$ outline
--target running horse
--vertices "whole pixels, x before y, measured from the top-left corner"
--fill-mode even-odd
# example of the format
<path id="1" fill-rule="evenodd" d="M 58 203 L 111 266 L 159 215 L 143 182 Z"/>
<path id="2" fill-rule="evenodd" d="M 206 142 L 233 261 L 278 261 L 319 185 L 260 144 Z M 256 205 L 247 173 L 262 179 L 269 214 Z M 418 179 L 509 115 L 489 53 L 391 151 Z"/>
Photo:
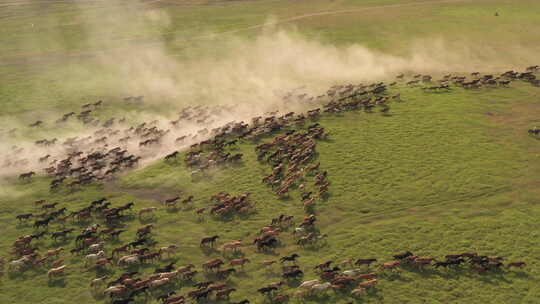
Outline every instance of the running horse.
<path id="1" fill-rule="evenodd" d="M 66 267 L 66 265 L 62 265 L 62 266 L 55 268 L 50 269 L 47 273 L 48 277 L 49 280 L 59 276 L 63 274 Z"/>

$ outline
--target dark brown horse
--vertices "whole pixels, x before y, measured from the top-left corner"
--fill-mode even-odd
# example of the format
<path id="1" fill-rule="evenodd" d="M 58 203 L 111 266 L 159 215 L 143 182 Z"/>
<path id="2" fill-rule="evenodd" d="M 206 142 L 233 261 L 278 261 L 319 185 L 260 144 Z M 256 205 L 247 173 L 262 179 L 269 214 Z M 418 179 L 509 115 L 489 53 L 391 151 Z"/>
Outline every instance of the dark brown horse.
<path id="1" fill-rule="evenodd" d="M 219 237 L 218 235 L 215 235 L 210 237 L 206 237 L 202 239 L 201 238 L 200 245 L 202 247 L 208 245 L 210 245 L 212 248 Z"/>

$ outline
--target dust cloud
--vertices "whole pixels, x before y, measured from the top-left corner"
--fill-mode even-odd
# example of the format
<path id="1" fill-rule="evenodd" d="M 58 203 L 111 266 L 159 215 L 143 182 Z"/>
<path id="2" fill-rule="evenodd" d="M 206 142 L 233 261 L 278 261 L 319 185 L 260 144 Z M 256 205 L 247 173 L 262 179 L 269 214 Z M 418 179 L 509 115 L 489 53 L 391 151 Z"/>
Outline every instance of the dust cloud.
<path id="1" fill-rule="evenodd" d="M 282 97 L 291 92 L 299 93 L 308 92 L 312 96 L 324 94 L 329 87 L 336 84 L 363 83 L 393 79 L 399 73 L 441 74 L 449 72 L 500 71 L 536 59 L 535 53 L 514 45 L 501 61 L 501 54 L 485 45 L 481 46 L 468 42 L 450 43 L 441 38 L 418 40 L 401 56 L 387 54 L 364 47 L 361 43 L 342 46 L 337 46 L 307 38 L 290 26 L 285 29 L 276 25 L 272 18 L 254 37 L 248 38 L 235 34 L 200 33 L 188 39 L 171 31 L 175 21 L 165 10 L 144 8 L 141 3 L 129 5 L 114 5 L 98 12 L 81 9 L 78 19 L 85 37 L 82 43 L 95 49 L 90 60 L 95 70 L 115 81 L 115 86 L 108 94 L 119 98 L 104 101 L 106 106 L 114 108 L 115 104 L 125 105 L 124 96 L 144 96 L 144 104 L 151 109 L 165 107 L 178 109 L 198 105 L 223 107 L 221 111 L 211 114 L 202 122 L 191 121 L 182 123 L 178 128 L 171 127 L 170 122 L 178 118 L 177 111 L 130 111 L 111 114 L 94 126 L 74 127 L 69 131 L 62 125 L 62 136 L 57 139 L 59 143 L 70 137 L 84 138 L 90 136 L 97 138 L 96 132 L 103 128 L 103 122 L 110 118 L 128 117 L 127 122 L 114 124 L 114 128 L 124 130 L 139 123 L 158 120 L 154 125 L 164 131 L 170 130 L 163 142 L 153 149 L 141 149 L 137 141 L 123 145 L 132 153 L 143 156 L 143 165 L 170 152 L 208 138 L 203 135 L 197 136 L 199 130 L 217 128 L 232 121 L 250 122 L 251 118 L 273 111 L 301 111 L 316 105 L 285 102 Z M 70 150 L 59 144 L 37 149 L 33 140 L 12 139 L 6 131 L 11 128 L 27 129 L 30 122 L 9 118 L 9 126 L 4 126 L 0 148 L 4 166 L 0 175 L 9 176 L 25 170 L 39 171 L 49 164 L 37 161 L 48 153 L 53 160 L 65 157 Z M 43 135 L 49 138 L 57 137 L 54 132 L 54 122 L 65 113 L 48 113 L 43 120 L 53 128 Z M 80 145 L 76 149 L 95 151 L 105 148 L 91 141 Z M 109 136 L 106 150 L 115 147 L 121 135 Z M 176 57 L 174 48 L 187 48 L 188 58 Z M 67 80 L 65 90 L 73 90 L 73 80 Z M 181 145 L 175 139 L 182 136 L 189 136 Z M 62 48 L 63 41 L 59 40 L 55 42 Z M 164 37 L 151 40 L 143 37 Z"/>

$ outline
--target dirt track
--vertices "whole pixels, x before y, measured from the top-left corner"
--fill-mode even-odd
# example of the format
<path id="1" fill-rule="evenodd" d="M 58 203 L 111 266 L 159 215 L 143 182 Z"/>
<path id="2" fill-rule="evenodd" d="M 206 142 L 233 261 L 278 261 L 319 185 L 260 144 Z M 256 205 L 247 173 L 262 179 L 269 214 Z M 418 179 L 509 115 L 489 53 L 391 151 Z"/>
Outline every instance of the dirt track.
<path id="1" fill-rule="evenodd" d="M 223 35 L 236 33 L 244 31 L 253 30 L 269 26 L 292 22 L 309 18 L 343 14 L 349 14 L 384 9 L 390 9 L 428 5 L 439 3 L 462 3 L 473 2 L 473 0 L 435 0 L 433 1 L 426 1 L 414 3 L 384 5 L 367 7 L 355 9 L 341 10 L 325 11 L 306 14 L 296 16 L 279 20 L 269 23 L 264 23 L 256 25 L 244 27 L 233 30 L 187 38 L 186 41 L 201 39 Z M 25 64 L 43 61 L 53 61 L 68 58 L 77 58 L 92 57 L 99 53 L 103 53 L 103 49 L 99 51 L 90 51 L 67 53 L 47 54 L 25 57 L 6 61 L 0 58 L 0 66 Z M 157 43 L 152 38 L 144 37 L 128 37 L 130 38 L 119 39 L 119 41 L 145 41 L 149 44 Z M 151 4 L 164 1 L 162 0 L 154 0 L 146 3 Z M 176 31 L 162 33 L 165 34 L 174 34 Z M 474 0 L 476 2 L 485 0 Z M 64 3 L 64 1 L 57 1 L 60 3 Z"/>

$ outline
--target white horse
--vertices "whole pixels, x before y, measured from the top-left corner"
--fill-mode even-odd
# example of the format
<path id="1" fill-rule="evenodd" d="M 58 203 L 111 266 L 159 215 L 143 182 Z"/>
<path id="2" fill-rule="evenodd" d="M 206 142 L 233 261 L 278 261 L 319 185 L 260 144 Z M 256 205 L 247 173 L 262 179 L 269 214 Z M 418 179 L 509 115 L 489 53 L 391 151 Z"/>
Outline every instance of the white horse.
<path id="1" fill-rule="evenodd" d="M 89 254 L 85 256 L 85 266 L 89 265 L 88 264 L 88 263 L 93 264 L 100 258 L 104 257 L 105 256 L 105 252 L 102 250 L 95 254 Z"/>
<path id="2" fill-rule="evenodd" d="M 99 251 L 104 249 L 104 242 L 98 242 L 100 243 L 96 243 L 89 246 L 88 251 L 90 253 L 95 253 L 99 252 Z"/>
<path id="3" fill-rule="evenodd" d="M 327 282 L 327 283 L 320 284 L 316 284 L 312 286 L 310 290 L 313 292 L 321 292 L 326 291 L 331 288 L 332 284 Z"/>
<path id="4" fill-rule="evenodd" d="M 108 278 L 108 276 L 102 276 L 104 277 L 97 278 L 92 280 L 90 284 L 91 287 L 94 288 L 95 288 L 105 283 Z"/>
<path id="5" fill-rule="evenodd" d="M 355 289 L 351 291 L 351 295 L 356 296 L 363 296 L 365 294 L 366 290 L 365 288 L 358 288 L 356 289 Z"/>
<path id="6" fill-rule="evenodd" d="M 163 278 L 172 279 L 178 276 L 179 274 L 179 272 L 178 271 L 174 271 L 172 272 L 160 273 L 160 279 L 165 279 Z"/>
<path id="7" fill-rule="evenodd" d="M 319 280 L 315 279 L 315 280 L 306 281 L 300 284 L 299 288 L 302 288 L 309 289 L 313 286 L 320 283 Z"/>
<path id="8" fill-rule="evenodd" d="M 49 279 L 54 278 L 56 276 L 62 275 L 64 272 L 65 267 L 66 269 L 66 265 L 62 265 L 62 266 L 55 268 L 50 269 L 47 273 Z"/>
<path id="9" fill-rule="evenodd" d="M 17 260 L 10 261 L 8 265 L 8 269 L 12 269 L 13 268 L 18 269 L 24 267 L 29 261 L 30 260 L 26 257 L 24 257 Z"/>
<path id="10" fill-rule="evenodd" d="M 119 259 L 118 264 L 118 266 L 133 264 L 140 264 L 140 257 L 137 255 L 128 255 L 130 256 L 125 256 Z"/>
<path id="11" fill-rule="evenodd" d="M 87 227 L 83 229 L 83 233 L 94 232 L 98 231 L 97 230 L 100 226 L 99 224 L 95 223 L 94 224 Z"/>
<path id="12" fill-rule="evenodd" d="M 178 246 L 174 244 L 167 246 L 168 247 L 163 247 L 159 249 L 160 254 L 164 254 L 163 253 L 167 254 L 167 256 L 171 256 L 170 255 L 175 253 L 179 247 L 179 246 Z"/>
<path id="13" fill-rule="evenodd" d="M 306 229 L 305 229 L 301 227 L 298 227 L 294 229 L 293 234 L 294 235 L 302 235 L 306 234 Z"/>
<path id="14" fill-rule="evenodd" d="M 363 271 L 359 269 L 354 269 L 352 270 L 347 270 L 342 272 L 343 275 L 348 276 L 355 276 L 362 273 Z"/>
<path id="15" fill-rule="evenodd" d="M 109 287 L 103 291 L 104 294 L 111 293 L 116 294 L 124 292 L 124 291 L 128 289 L 123 285 L 115 285 L 117 286 L 113 286 Z"/>
<path id="16" fill-rule="evenodd" d="M 152 281 L 148 283 L 149 288 L 156 288 L 164 285 L 168 283 L 169 283 L 170 279 L 168 278 L 163 278 L 161 279 Z"/>

